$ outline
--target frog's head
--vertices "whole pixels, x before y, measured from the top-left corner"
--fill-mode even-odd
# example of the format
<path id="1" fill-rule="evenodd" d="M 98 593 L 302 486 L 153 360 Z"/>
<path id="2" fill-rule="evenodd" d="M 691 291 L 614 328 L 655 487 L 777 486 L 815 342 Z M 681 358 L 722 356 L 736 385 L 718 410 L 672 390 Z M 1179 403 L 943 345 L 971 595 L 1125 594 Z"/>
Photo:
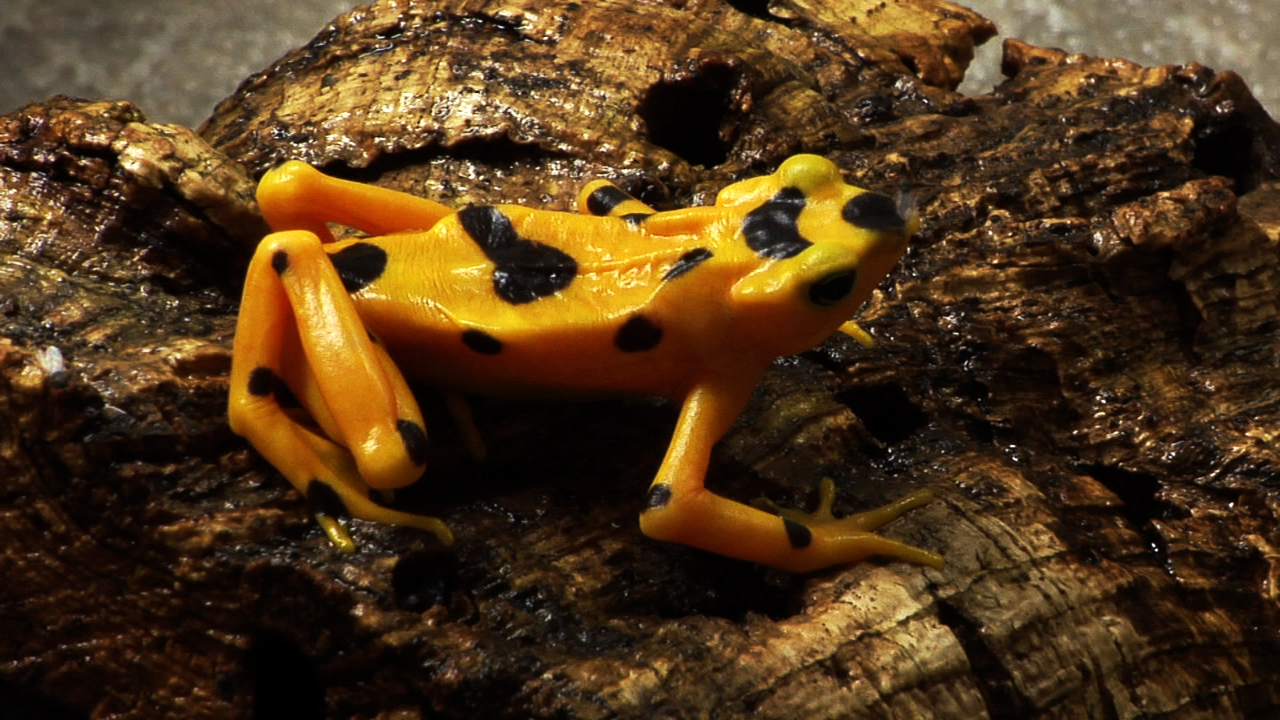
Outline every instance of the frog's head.
<path id="1" fill-rule="evenodd" d="M 833 162 L 810 154 L 788 158 L 774 174 L 725 188 L 716 205 L 741 207 L 746 215 L 742 225 L 742 240 L 763 262 L 734 285 L 731 295 L 741 331 L 770 346 L 769 350 L 779 355 L 803 351 L 816 345 L 848 321 L 903 254 L 910 236 L 920 227 L 916 213 L 891 198 L 845 184 Z"/>

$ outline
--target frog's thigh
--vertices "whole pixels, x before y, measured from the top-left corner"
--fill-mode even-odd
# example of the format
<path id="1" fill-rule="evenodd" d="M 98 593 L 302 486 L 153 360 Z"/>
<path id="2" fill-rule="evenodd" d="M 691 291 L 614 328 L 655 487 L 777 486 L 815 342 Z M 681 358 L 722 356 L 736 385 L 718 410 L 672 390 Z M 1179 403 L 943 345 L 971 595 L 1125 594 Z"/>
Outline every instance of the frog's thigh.
<path id="1" fill-rule="evenodd" d="M 835 521 L 811 522 L 791 516 L 786 518 L 716 495 L 703 487 L 711 449 L 737 416 L 746 400 L 732 391 L 698 389 L 686 400 L 672 443 L 658 475 L 650 489 L 641 519 L 642 530 L 651 537 L 685 544 L 720 554 L 795 572 L 806 572 L 834 565 L 854 562 L 876 555 L 896 557 L 907 561 L 939 566 L 940 557 L 867 531 L 911 508 L 905 506 L 870 517 L 858 517 Z"/>
<path id="2" fill-rule="evenodd" d="M 257 189 L 257 199 L 263 215 L 274 230 L 309 230 L 325 241 L 333 240 L 325 224 L 330 222 L 355 228 L 369 235 L 385 235 L 398 232 L 430 229 L 441 219 L 454 213 L 453 209 L 433 201 L 389 189 L 331 177 L 300 161 L 290 161 L 270 171 L 262 178 Z"/>
<path id="3" fill-rule="evenodd" d="M 322 519 L 347 512 L 361 518 L 419 527 L 431 531 L 447 544 L 452 539 L 439 520 L 389 510 L 369 500 L 369 487 L 398 487 L 414 481 L 421 474 L 427 448 L 420 412 L 401 375 L 384 351 L 371 340 L 314 234 L 296 231 L 273 234 L 262 242 L 249 268 L 237 329 L 233 360 L 230 417 L 233 430 L 244 436 L 309 499 Z M 318 395 L 324 408 L 308 401 L 331 440 L 300 424 L 285 411 L 300 404 L 292 387 L 305 387 L 308 399 Z M 288 369 L 281 350 L 300 344 L 306 356 L 307 377 Z M 346 535 L 329 523 L 325 529 L 341 547 Z"/>

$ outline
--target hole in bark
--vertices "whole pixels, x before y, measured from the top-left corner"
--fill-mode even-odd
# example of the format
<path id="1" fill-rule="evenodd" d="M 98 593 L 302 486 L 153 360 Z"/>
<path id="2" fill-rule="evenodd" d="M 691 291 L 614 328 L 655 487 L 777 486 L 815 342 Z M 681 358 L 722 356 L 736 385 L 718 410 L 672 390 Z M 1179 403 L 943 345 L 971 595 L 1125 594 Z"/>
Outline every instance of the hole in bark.
<path id="1" fill-rule="evenodd" d="M 256 634 L 244 659 L 245 670 L 253 687 L 253 718 L 325 718 L 325 690 L 315 665 L 289 638 L 279 632 L 263 631 Z"/>
<path id="2" fill-rule="evenodd" d="M 728 4 L 739 12 L 755 18 L 788 26 L 792 25 L 793 21 L 775 14 L 771 11 L 772 0 L 727 0 Z"/>
<path id="3" fill-rule="evenodd" d="M 392 572 L 391 583 L 400 607 L 413 612 L 421 612 L 434 606 L 447 603 L 456 585 L 457 567 L 455 556 L 450 553 L 415 552 L 405 555 L 396 564 Z"/>
<path id="4" fill-rule="evenodd" d="M 1255 135 L 1253 130 L 1246 121 L 1240 120 L 1215 127 L 1210 131 L 1203 130 L 1196 139 L 1193 166 L 1208 174 L 1229 177 L 1236 183 L 1236 193 L 1241 194 L 1253 189 L 1257 175 L 1256 160 L 1253 150 Z"/>
<path id="5" fill-rule="evenodd" d="M 1155 497 L 1160 485 L 1156 477 L 1149 474 L 1134 472 L 1110 466 L 1091 465 L 1080 468 L 1119 497 L 1123 503 L 1123 511 L 1127 519 L 1135 530 L 1142 530 L 1156 514 L 1157 501 Z"/>
<path id="6" fill-rule="evenodd" d="M 637 108 L 637 113 L 645 122 L 649 139 L 654 143 L 675 153 L 691 164 L 711 167 L 722 163 L 727 159 L 728 145 L 721 131 L 739 80 L 739 73 L 729 62 L 719 61 L 700 64 L 693 73 L 681 74 L 653 85 Z"/>
<path id="7" fill-rule="evenodd" d="M 879 385 L 864 388 L 856 387 L 839 394 L 837 398 L 859 417 L 868 431 L 878 440 L 888 445 L 894 445 L 906 439 L 926 424 L 927 417 L 920 407 L 911 401 L 903 388 L 893 385 Z"/>

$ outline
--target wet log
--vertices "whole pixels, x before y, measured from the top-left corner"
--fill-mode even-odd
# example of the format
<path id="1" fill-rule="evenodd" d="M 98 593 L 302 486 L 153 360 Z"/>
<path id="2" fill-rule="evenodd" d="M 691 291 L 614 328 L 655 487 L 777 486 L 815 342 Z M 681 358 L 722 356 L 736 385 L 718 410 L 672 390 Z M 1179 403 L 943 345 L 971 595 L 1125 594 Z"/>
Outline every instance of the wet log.
<path id="1" fill-rule="evenodd" d="M 1280 131 L 1237 76 L 1195 65 L 1151 68 L 1005 42 L 1005 84 L 978 98 L 955 93 L 973 48 L 995 31 L 984 19 L 946 2 L 436 2 L 377 2 L 340 17 L 311 42 L 245 82 L 197 132 L 149 123 L 132 105 L 52 99 L 0 118 L 0 702 L 14 717 L 801 718 L 1265 717 L 1280 711 L 1280 482 L 1274 442 L 1280 427 Z M 859 318 L 879 342 L 871 351 L 842 338 L 777 363 L 715 458 L 708 483 L 729 496 L 811 504 L 819 477 L 835 478 L 846 513 L 928 486 L 939 499 L 889 526 L 887 534 L 946 555 L 943 571 L 878 561 L 797 577 L 645 539 L 634 522 L 673 425 L 673 408 L 640 400 L 570 405 L 475 401 L 492 457 L 472 463 L 430 389 L 421 392 L 433 434 L 433 464 L 400 501 L 448 520 L 459 543 L 444 554 L 422 532 L 352 521 L 359 555 L 336 554 L 286 482 L 225 426 L 226 376 L 241 274 L 264 228 L 252 200 L 254 178 L 286 158 L 456 204 L 503 201 L 566 208 L 587 178 L 607 176 L 658 208 L 707 202 L 717 189 L 804 150 L 833 158 L 855 184 L 888 191 L 909 181 L 924 217 L 922 233 Z"/>

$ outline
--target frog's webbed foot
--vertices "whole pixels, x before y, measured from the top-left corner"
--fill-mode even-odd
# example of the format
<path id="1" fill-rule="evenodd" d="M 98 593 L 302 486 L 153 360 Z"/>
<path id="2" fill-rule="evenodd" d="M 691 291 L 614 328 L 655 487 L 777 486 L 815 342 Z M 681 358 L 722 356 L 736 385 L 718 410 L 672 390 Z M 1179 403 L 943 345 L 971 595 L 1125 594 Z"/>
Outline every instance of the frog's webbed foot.
<path id="1" fill-rule="evenodd" d="M 788 531 L 797 534 L 807 532 L 824 543 L 837 543 L 856 555 L 858 547 L 865 549 L 865 556 L 875 555 L 891 557 L 940 569 L 944 566 L 944 558 L 934 553 L 876 535 L 873 531 L 912 510 L 928 504 L 934 499 L 933 491 L 925 489 L 911 493 L 887 505 L 843 518 L 836 518 L 832 512 L 835 496 L 835 482 L 829 478 L 823 478 L 819 487 L 819 501 L 817 509 L 811 512 L 782 507 L 765 498 L 754 500 L 753 506 L 779 516 L 787 522 Z"/>

